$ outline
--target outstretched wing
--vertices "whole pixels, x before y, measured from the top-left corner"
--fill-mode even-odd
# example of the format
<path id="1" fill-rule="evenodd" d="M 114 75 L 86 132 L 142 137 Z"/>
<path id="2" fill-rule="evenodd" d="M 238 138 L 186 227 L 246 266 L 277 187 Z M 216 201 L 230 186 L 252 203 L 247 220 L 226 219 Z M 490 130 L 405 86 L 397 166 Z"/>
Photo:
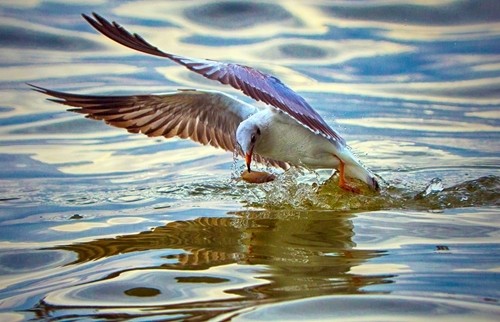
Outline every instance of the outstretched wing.
<path id="1" fill-rule="evenodd" d="M 189 58 L 164 52 L 150 44 L 137 34 L 132 34 L 115 22 L 111 23 L 97 14 L 93 13 L 94 19 L 84 14 L 82 16 L 97 30 L 109 38 L 129 48 L 153 55 L 168 58 L 208 78 L 231 86 L 256 100 L 266 103 L 282 111 L 315 133 L 323 136 L 338 146 L 346 145 L 344 139 L 326 123 L 318 113 L 299 95 L 275 77 L 264 73 L 250 67 L 237 64 L 219 62 L 211 60 Z"/>
<path id="2" fill-rule="evenodd" d="M 150 137 L 161 136 L 168 138 L 176 136 L 184 139 L 188 138 L 204 145 L 209 145 L 229 151 L 236 151 L 242 156 L 241 149 L 236 141 L 235 135 L 238 125 L 245 119 L 256 112 L 256 108 L 221 92 L 213 91 L 186 90 L 160 95 L 110 96 L 94 96 L 73 94 L 55 91 L 29 84 L 34 90 L 56 98 L 49 100 L 62 104 L 74 107 L 70 111 L 86 115 L 86 117 L 98 120 L 102 120 L 115 127 L 124 128 L 133 133 L 142 133 Z M 281 161 L 269 160 L 260 156 L 256 156 L 255 161 L 265 163 L 287 169 L 289 165 Z"/>

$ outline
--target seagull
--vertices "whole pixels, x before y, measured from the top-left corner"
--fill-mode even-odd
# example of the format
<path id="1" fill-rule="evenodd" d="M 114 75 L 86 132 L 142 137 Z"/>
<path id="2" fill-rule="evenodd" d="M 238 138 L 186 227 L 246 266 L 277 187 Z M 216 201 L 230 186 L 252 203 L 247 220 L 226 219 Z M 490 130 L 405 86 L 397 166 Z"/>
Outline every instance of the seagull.
<path id="1" fill-rule="evenodd" d="M 92 16 L 82 14 L 83 18 L 95 29 L 115 42 L 140 52 L 168 59 L 210 79 L 229 85 L 255 100 L 265 103 L 263 107 L 256 107 L 220 91 L 187 89 L 159 95 L 107 96 L 92 96 L 60 92 L 29 84 L 33 90 L 52 96 L 48 100 L 74 107 L 67 111 L 84 114 L 87 118 L 101 120 L 113 126 L 126 129 L 132 133 L 141 133 L 151 137 L 162 136 L 168 138 L 176 136 L 236 153 L 244 157 L 247 169 L 250 174 L 252 160 L 272 166 L 287 169 L 293 166 L 311 169 L 335 169 L 339 175 L 339 187 L 355 193 L 361 191 L 346 178 L 354 178 L 363 181 L 372 189 L 378 191 L 379 185 L 375 175 L 361 164 L 351 151 L 346 142 L 303 98 L 275 77 L 248 66 L 205 59 L 190 58 L 164 52 L 149 43 L 136 33 L 132 34 L 116 22 L 110 22 L 94 12 Z"/>

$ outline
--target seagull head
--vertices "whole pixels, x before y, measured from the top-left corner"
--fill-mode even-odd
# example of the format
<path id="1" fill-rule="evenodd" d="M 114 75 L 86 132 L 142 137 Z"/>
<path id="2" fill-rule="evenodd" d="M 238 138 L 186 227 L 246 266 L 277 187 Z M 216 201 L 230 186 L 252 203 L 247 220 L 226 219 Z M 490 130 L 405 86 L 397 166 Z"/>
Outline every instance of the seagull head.
<path id="1" fill-rule="evenodd" d="M 248 172 L 251 172 L 251 166 L 250 168 L 254 148 L 260 137 L 261 133 L 260 129 L 252 120 L 248 119 L 239 124 L 236 133 L 236 139 L 243 152 L 245 156 L 245 160 Z"/>

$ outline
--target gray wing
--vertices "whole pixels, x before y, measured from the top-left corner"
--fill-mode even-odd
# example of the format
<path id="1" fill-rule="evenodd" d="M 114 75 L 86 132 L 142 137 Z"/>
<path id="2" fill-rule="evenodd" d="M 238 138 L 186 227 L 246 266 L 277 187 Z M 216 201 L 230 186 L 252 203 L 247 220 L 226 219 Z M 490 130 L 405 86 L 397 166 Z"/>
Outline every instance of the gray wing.
<path id="1" fill-rule="evenodd" d="M 323 120 L 321 116 L 299 95 L 275 77 L 250 67 L 237 64 L 219 62 L 211 60 L 190 58 L 164 52 L 153 46 L 137 34 L 132 34 L 116 22 L 111 23 L 93 12 L 94 19 L 84 14 L 82 16 L 97 30 L 109 38 L 125 46 L 141 52 L 170 59 L 209 79 L 216 80 L 240 90 L 245 94 L 256 100 L 266 103 L 284 112 L 313 132 L 326 138 L 338 146 L 345 146 L 345 140 Z"/>
<path id="2" fill-rule="evenodd" d="M 236 141 L 236 129 L 241 122 L 257 111 L 255 107 L 217 91 L 183 90 L 176 92 L 159 95 L 107 96 L 82 95 L 55 91 L 28 84 L 35 90 L 55 98 L 50 101 L 74 107 L 68 111 L 84 114 L 91 119 L 101 120 L 113 126 L 126 129 L 132 133 L 141 133 L 151 137 L 162 136 L 168 138 L 176 136 L 185 139 L 190 139 L 205 145 L 209 145 L 243 155 Z M 288 164 L 256 155 L 255 161 L 265 163 L 287 169 Z"/>

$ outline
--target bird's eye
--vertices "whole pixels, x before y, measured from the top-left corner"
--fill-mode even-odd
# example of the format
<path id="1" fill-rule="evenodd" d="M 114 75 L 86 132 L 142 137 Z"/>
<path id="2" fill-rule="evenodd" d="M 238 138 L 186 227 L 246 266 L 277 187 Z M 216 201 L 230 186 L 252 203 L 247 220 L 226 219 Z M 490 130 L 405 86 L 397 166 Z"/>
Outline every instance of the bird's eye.
<path id="1" fill-rule="evenodd" d="M 251 143 L 255 143 L 256 139 L 255 135 L 252 135 L 251 138 Z"/>

